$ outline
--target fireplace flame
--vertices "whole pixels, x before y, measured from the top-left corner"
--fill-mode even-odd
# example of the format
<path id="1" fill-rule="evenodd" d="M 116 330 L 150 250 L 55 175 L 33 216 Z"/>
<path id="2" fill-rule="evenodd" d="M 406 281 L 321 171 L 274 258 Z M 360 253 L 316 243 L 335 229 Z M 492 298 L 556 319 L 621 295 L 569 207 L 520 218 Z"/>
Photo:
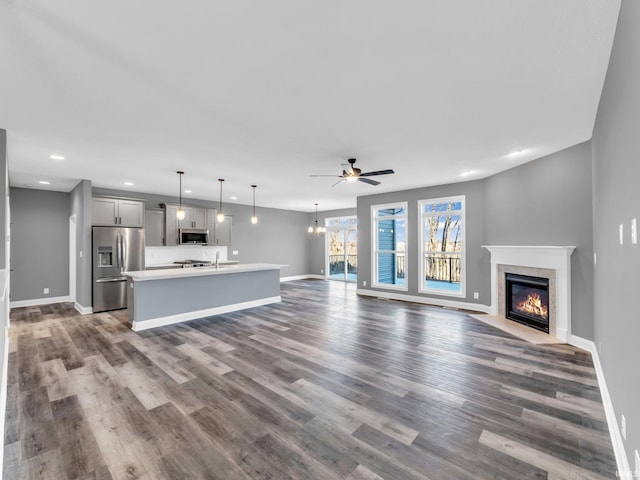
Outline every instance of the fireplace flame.
<path id="1" fill-rule="evenodd" d="M 545 319 L 548 317 L 548 308 L 543 302 L 539 294 L 535 293 L 530 293 L 525 300 L 519 303 L 518 308 L 522 311 L 527 313 L 536 315 Z"/>

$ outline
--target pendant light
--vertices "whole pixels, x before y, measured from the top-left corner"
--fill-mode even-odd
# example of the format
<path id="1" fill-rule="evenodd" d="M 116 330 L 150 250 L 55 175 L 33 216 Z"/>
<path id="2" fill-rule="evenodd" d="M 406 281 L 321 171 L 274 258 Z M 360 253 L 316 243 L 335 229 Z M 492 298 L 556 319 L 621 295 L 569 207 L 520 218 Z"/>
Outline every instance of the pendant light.
<path id="1" fill-rule="evenodd" d="M 309 234 L 313 234 L 317 236 L 321 236 L 320 235 L 325 233 L 325 228 L 320 226 L 318 222 L 318 203 L 315 203 L 315 220 L 314 225 L 310 226 L 309 226 L 307 231 Z"/>
<path id="2" fill-rule="evenodd" d="M 217 222 L 220 223 L 224 221 L 225 220 L 225 216 L 222 210 L 222 188 L 223 182 L 226 180 L 222 179 L 217 179 L 220 183 L 220 194 L 219 209 L 217 215 Z"/>
<path id="3" fill-rule="evenodd" d="M 176 218 L 179 220 L 183 220 L 185 217 L 185 212 L 183 208 L 182 207 L 181 201 L 182 189 L 182 175 L 185 173 L 182 171 L 176 171 L 179 176 L 180 180 L 179 201 L 179 208 L 176 213 Z"/>
<path id="4" fill-rule="evenodd" d="M 251 185 L 251 186 L 253 190 L 253 214 L 251 218 L 251 223 L 255 225 L 256 224 L 258 223 L 258 219 L 256 215 L 256 211 L 255 194 L 257 185 Z"/>

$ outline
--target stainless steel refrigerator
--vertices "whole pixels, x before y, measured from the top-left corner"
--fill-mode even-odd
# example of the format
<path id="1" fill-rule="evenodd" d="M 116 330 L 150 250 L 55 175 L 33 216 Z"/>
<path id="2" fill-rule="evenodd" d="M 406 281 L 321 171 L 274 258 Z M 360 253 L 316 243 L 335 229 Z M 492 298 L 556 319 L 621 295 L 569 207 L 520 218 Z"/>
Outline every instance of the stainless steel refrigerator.
<path id="1" fill-rule="evenodd" d="M 135 271 L 144 270 L 145 266 L 144 251 L 144 228 L 108 227 L 92 227 L 93 247 L 92 253 L 93 259 L 93 312 L 121 309 L 127 307 L 127 279 L 123 274 L 128 271 Z"/>

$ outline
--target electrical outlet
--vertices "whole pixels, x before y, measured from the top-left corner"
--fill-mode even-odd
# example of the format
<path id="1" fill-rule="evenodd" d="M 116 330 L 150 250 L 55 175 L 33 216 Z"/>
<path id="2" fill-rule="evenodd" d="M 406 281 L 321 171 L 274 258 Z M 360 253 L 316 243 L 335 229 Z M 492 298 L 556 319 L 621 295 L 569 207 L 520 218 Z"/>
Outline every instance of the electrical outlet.
<path id="1" fill-rule="evenodd" d="M 621 434 L 624 440 L 626 440 L 626 432 L 627 434 L 626 427 L 626 419 L 623 413 L 621 416 Z"/>
<path id="2" fill-rule="evenodd" d="M 324 269 L 321 269 L 320 272 L 322 274 L 324 274 Z"/>
<path id="3" fill-rule="evenodd" d="M 476 299 L 479 299 L 479 292 L 474 292 L 473 296 L 475 300 Z"/>
<path id="4" fill-rule="evenodd" d="M 366 287 L 367 285 L 367 281 L 363 281 L 363 287 Z"/>
<path id="5" fill-rule="evenodd" d="M 635 450 L 635 456 L 634 454 L 635 462 L 635 467 L 634 469 L 635 473 L 635 477 L 636 479 L 640 479 L 640 452 L 637 450 Z"/>
<path id="6" fill-rule="evenodd" d="M 631 242 L 632 244 L 636 244 L 638 243 L 637 232 L 637 221 L 634 217 L 631 221 Z"/>
<path id="7" fill-rule="evenodd" d="M 597 255 L 594 251 L 593 257 L 594 265 L 597 264 Z"/>
<path id="8" fill-rule="evenodd" d="M 44 288 L 44 289 L 43 293 L 45 294 L 49 294 L 49 288 Z"/>
<path id="9" fill-rule="evenodd" d="M 79 257 L 82 258 L 83 257 L 83 253 L 81 249 L 79 252 Z"/>
<path id="10" fill-rule="evenodd" d="M 239 251 L 237 250 L 233 250 L 233 252 L 232 252 L 234 256 L 235 256 L 239 255 Z"/>

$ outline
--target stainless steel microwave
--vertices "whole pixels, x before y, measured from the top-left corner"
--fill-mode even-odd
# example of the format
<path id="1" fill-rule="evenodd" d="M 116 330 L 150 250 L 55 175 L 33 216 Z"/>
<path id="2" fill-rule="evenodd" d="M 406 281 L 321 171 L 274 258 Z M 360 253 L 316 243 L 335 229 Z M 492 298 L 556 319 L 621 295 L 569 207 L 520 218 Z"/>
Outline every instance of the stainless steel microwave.
<path id="1" fill-rule="evenodd" d="M 209 229 L 192 229 L 180 228 L 179 231 L 179 244 L 200 245 L 207 245 L 209 241 Z"/>

